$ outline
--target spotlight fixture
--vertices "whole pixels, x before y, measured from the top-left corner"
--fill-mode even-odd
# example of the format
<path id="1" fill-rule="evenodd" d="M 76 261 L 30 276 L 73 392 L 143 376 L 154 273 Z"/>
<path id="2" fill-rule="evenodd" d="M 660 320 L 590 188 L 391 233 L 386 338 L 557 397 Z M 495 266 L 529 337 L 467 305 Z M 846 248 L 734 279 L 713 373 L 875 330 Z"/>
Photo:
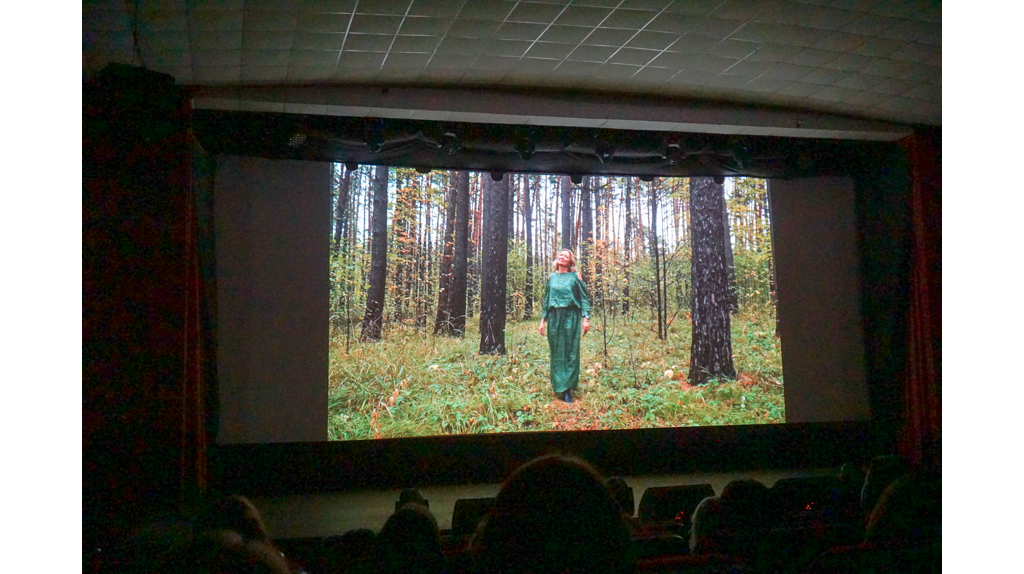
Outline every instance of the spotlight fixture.
<path id="1" fill-rule="evenodd" d="M 733 172 L 742 173 L 752 167 L 752 162 L 750 149 L 747 145 L 747 139 L 740 137 L 734 137 L 721 144 L 716 153 L 723 161 L 724 166 Z"/>
<path id="2" fill-rule="evenodd" d="M 417 173 L 419 173 L 425 175 L 431 173 L 432 169 L 428 167 L 416 167 L 415 169 Z"/>
<path id="3" fill-rule="evenodd" d="M 459 151 L 462 148 L 457 135 L 454 131 L 446 131 L 443 135 L 440 147 L 446 154 L 451 155 Z"/>
<path id="4" fill-rule="evenodd" d="M 529 161 L 535 152 L 535 145 L 531 140 L 525 137 L 521 137 L 516 140 L 515 148 L 520 157 L 524 161 Z"/>
<path id="5" fill-rule="evenodd" d="M 570 174 L 570 179 L 572 183 L 578 185 L 582 183 L 583 177 L 581 174 Z"/>
<path id="6" fill-rule="evenodd" d="M 595 152 L 602 164 L 607 164 L 614 157 L 614 148 L 609 142 L 602 140 L 598 140 L 595 145 Z"/>
<path id="7" fill-rule="evenodd" d="M 680 144 L 676 142 L 668 143 L 663 158 L 670 166 L 678 165 L 683 160 L 683 152 Z"/>
<path id="8" fill-rule="evenodd" d="M 647 174 L 643 174 L 645 175 L 640 175 L 639 178 L 642 182 L 649 183 L 653 182 L 655 176 Z"/>
<path id="9" fill-rule="evenodd" d="M 498 170 L 491 170 L 490 172 L 491 180 L 497 182 L 503 179 L 505 172 Z"/>
<path id="10" fill-rule="evenodd" d="M 716 174 L 712 176 L 713 180 L 716 185 L 723 185 L 724 183 L 724 176 Z"/>
<path id="11" fill-rule="evenodd" d="M 750 167 L 752 163 L 749 149 L 745 146 L 737 142 L 732 151 L 732 155 L 739 171 L 744 170 Z"/>
<path id="12" fill-rule="evenodd" d="M 385 141 L 383 131 L 383 121 L 379 120 L 367 124 L 366 129 L 365 141 L 368 149 L 370 152 L 376 154 L 382 151 Z"/>
<path id="13" fill-rule="evenodd" d="M 300 147 L 305 142 L 307 138 L 306 134 L 301 132 L 297 132 L 291 136 L 287 142 L 287 146 L 294 148 Z"/>
<path id="14" fill-rule="evenodd" d="M 349 161 L 344 163 L 346 168 L 349 172 L 353 172 L 357 170 L 358 168 L 358 163 L 353 161 Z"/>

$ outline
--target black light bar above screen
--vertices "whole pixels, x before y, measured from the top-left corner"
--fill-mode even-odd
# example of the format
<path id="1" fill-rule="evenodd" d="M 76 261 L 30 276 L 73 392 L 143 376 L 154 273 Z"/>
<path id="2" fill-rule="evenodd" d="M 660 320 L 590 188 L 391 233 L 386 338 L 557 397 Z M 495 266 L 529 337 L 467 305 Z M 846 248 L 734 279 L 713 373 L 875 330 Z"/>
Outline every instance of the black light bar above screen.
<path id="1" fill-rule="evenodd" d="M 884 142 L 672 132 L 554 126 L 534 126 L 292 114 L 198 109 L 193 114 L 193 126 L 206 152 L 280 159 L 293 159 L 381 165 L 427 169 L 464 169 L 493 172 L 584 174 L 591 175 L 634 175 L 642 177 L 710 176 L 797 177 L 851 175 L 863 167 L 857 160 L 869 158 Z"/>

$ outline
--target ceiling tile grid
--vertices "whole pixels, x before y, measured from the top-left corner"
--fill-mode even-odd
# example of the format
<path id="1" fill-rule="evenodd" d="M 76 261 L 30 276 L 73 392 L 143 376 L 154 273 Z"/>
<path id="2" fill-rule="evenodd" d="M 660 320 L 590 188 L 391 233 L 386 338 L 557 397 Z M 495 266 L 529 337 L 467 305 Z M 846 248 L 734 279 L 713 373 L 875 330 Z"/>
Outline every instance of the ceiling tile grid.
<path id="1" fill-rule="evenodd" d="M 87 0 L 83 3 L 83 66 L 98 68 L 111 60 L 173 74 L 179 83 L 198 85 L 325 83 L 380 83 L 444 86 L 580 87 L 608 92 L 654 94 L 672 97 L 705 97 L 834 111 L 876 119 L 941 124 L 941 4 L 930 0 L 253 0 L 151 0 L 130 11 L 131 2 Z"/>

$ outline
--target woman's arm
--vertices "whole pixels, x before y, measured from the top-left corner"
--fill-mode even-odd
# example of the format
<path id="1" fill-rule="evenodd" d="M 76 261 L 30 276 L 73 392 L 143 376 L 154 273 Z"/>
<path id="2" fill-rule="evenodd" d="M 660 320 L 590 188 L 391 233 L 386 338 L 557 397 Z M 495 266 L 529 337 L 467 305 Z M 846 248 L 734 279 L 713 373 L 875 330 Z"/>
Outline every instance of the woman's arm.
<path id="1" fill-rule="evenodd" d="M 576 292 L 576 296 L 580 307 L 581 308 L 583 317 L 589 317 L 591 308 L 589 293 L 585 284 L 577 274 L 575 285 L 578 289 Z"/>
<path id="2" fill-rule="evenodd" d="M 544 296 L 542 304 L 540 324 L 538 330 L 541 335 L 544 335 L 545 321 L 546 315 L 548 308 L 550 293 L 550 287 L 551 277 L 550 274 L 548 280 L 545 284 Z"/>
<path id="3" fill-rule="evenodd" d="M 589 295 L 585 284 L 577 274 L 577 280 L 576 282 L 579 288 L 580 308 L 581 306 L 583 320 L 582 321 L 582 334 L 585 335 L 590 329 L 590 322 L 589 317 L 591 309 Z"/>

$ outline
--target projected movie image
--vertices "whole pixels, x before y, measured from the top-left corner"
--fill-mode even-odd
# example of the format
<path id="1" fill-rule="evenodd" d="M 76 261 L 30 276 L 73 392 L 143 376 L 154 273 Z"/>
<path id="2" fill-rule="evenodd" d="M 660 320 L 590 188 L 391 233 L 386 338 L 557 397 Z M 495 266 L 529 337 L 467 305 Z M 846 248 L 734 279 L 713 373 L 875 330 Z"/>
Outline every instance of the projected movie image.
<path id="1" fill-rule="evenodd" d="M 330 275 L 328 437 L 333 441 L 486 433 L 598 430 L 785 423 L 781 342 L 777 335 L 767 181 L 753 178 L 654 178 L 470 172 L 334 165 Z"/>

